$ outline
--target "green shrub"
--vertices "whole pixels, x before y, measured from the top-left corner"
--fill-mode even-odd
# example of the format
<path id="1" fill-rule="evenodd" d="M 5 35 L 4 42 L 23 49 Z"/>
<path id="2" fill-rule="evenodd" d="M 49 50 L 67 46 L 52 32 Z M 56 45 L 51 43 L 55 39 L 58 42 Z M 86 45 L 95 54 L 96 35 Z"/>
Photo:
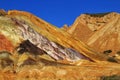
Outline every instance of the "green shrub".
<path id="1" fill-rule="evenodd" d="M 102 80 L 120 80 L 120 76 L 116 75 L 111 75 L 113 76 L 103 76 L 99 79 Z"/>
<path id="2" fill-rule="evenodd" d="M 117 51 L 117 54 L 120 55 L 120 51 Z"/>
<path id="3" fill-rule="evenodd" d="M 103 52 L 104 54 L 108 55 L 113 51 L 111 50 L 107 50 Z"/>
<path id="4" fill-rule="evenodd" d="M 110 13 L 111 12 L 106 12 L 108 13 L 98 13 L 94 14 L 93 12 L 93 14 L 87 13 L 86 14 L 91 16 L 92 17 L 102 17 Z"/>
<path id="5" fill-rule="evenodd" d="M 114 57 L 110 57 L 106 60 L 110 62 L 113 62 L 117 63 L 117 62 Z"/>

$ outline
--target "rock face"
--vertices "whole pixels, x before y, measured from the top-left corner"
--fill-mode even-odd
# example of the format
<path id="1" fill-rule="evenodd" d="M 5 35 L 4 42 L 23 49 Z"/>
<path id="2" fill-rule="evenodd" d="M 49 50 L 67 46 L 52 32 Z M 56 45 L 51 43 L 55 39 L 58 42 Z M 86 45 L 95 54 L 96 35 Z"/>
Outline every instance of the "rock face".
<path id="1" fill-rule="evenodd" d="M 113 51 L 112 52 L 111 56 L 112 55 L 113 55 L 119 51 L 120 47 L 120 43 L 119 38 L 120 40 L 119 34 L 120 36 L 119 32 L 120 34 L 119 30 L 120 28 L 119 24 L 120 26 L 120 15 L 118 13 L 112 12 L 111 13 L 107 13 L 93 14 L 83 14 L 77 18 L 73 25 L 67 30 L 68 32 L 69 33 L 74 36 L 78 38 L 93 48 L 97 51 L 102 52 L 109 50 Z"/>
<path id="2" fill-rule="evenodd" d="M 23 43 L 29 46 L 27 46 L 22 47 L 21 45 L 20 49 L 31 47 L 30 51 L 32 48 L 33 50 L 31 52 L 34 50 L 35 50 L 32 44 L 33 44 L 37 47 L 35 48 L 41 49 L 41 50 L 32 52 L 34 53 L 38 53 L 41 52 L 41 53 L 43 52 L 44 53 L 45 52 L 54 59 L 57 60 L 62 60 L 66 59 L 68 61 L 74 61 L 82 59 L 84 59 L 85 57 L 77 51 L 73 50 L 75 49 L 69 48 L 64 47 L 58 43 L 56 43 L 52 41 L 51 41 L 44 36 L 43 36 L 39 33 L 32 29 L 25 21 L 21 21 L 15 18 L 12 18 L 12 20 L 15 24 L 16 26 L 17 24 L 17 28 L 16 29 L 18 30 L 15 30 L 16 33 L 22 37 L 23 37 L 24 40 L 27 40 L 26 43 Z M 87 57 L 85 58 L 87 59 Z M 42 52 L 41 51 L 42 50 Z"/>
<path id="3" fill-rule="evenodd" d="M 61 29 L 65 31 L 70 27 L 66 24 L 62 26 Z"/>

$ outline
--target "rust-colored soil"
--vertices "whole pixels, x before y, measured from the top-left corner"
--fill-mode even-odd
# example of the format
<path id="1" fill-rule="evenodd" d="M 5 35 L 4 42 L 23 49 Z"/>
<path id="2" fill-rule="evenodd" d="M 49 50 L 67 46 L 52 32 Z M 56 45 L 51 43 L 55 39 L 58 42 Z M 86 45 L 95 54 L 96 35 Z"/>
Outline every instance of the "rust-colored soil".
<path id="1" fill-rule="evenodd" d="M 7 39 L 4 35 L 0 34 L 0 51 L 7 51 L 12 52 L 14 48 L 14 47 L 11 43 L 11 41 Z"/>

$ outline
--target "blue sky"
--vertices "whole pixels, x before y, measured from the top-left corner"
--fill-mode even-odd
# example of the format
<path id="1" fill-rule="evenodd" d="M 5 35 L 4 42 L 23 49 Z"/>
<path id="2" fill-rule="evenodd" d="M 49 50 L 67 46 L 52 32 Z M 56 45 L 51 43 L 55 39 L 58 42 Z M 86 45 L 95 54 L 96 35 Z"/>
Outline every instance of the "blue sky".
<path id="1" fill-rule="evenodd" d="M 10 10 L 15 10 L 13 9 L 18 10 L 27 11 L 35 15 L 52 24 L 59 27 L 63 26 L 65 24 L 71 25 L 78 16 L 83 13 L 95 13 L 110 12 L 114 11 L 115 12 L 120 12 L 120 0 L 1 0 L 0 3 L 0 7 L 1 9 Z"/>

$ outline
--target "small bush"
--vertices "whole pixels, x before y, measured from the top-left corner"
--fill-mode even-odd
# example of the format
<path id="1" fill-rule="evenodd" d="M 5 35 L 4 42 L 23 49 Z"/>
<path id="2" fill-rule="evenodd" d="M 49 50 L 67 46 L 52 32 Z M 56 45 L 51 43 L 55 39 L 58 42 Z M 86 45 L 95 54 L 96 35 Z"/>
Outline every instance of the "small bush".
<path id="1" fill-rule="evenodd" d="M 111 50 L 107 50 L 103 52 L 104 54 L 108 55 L 113 51 Z"/>
<path id="2" fill-rule="evenodd" d="M 120 51 L 117 51 L 117 54 L 120 55 Z"/>
<path id="3" fill-rule="evenodd" d="M 111 75 L 113 76 L 103 76 L 99 79 L 102 80 L 120 80 L 120 76 L 116 75 Z"/>
<path id="4" fill-rule="evenodd" d="M 95 13 L 89 14 L 91 13 L 86 13 L 86 14 L 91 16 L 92 17 L 102 17 L 110 13 L 111 12 L 106 12 L 108 13 L 101 13 L 93 14 Z"/>
<path id="5" fill-rule="evenodd" d="M 117 63 L 117 62 L 114 57 L 110 57 L 106 60 L 110 62 L 113 62 Z"/>

